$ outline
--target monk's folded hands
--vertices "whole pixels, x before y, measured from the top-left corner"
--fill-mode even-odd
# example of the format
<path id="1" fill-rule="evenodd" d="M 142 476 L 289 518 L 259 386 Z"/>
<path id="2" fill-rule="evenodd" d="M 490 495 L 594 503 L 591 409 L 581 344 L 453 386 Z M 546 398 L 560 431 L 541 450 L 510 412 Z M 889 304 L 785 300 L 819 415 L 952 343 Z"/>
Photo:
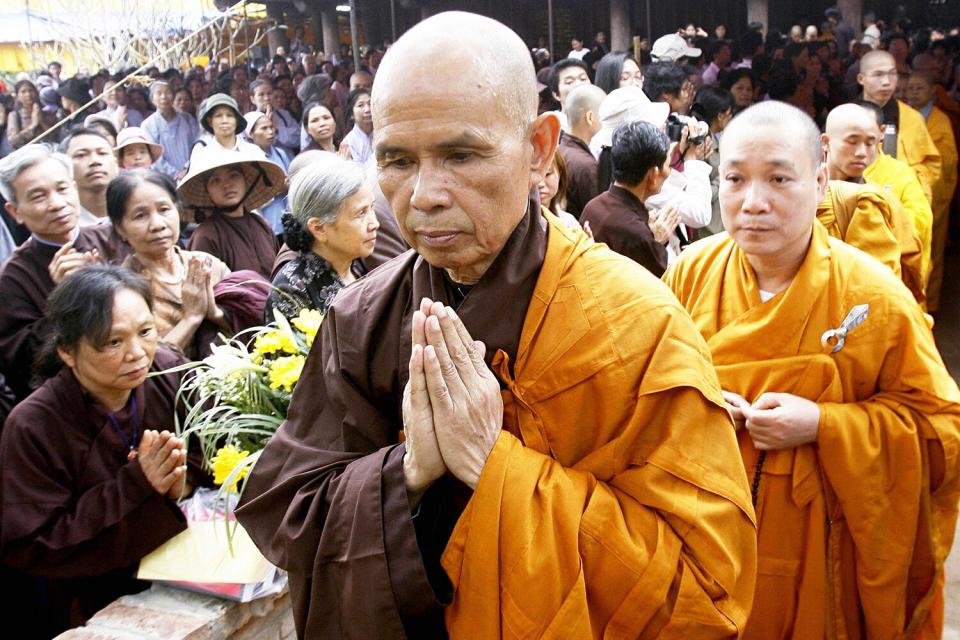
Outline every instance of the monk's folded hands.
<path id="1" fill-rule="evenodd" d="M 485 349 L 482 343 L 475 342 L 453 310 L 435 302 L 426 321 L 426 337 L 428 345 L 424 350 L 424 366 L 438 445 L 446 466 L 454 475 L 470 487 L 475 488 L 487 459 L 501 431 L 503 418 L 503 405 L 498 381 L 483 359 Z"/>
<path id="2" fill-rule="evenodd" d="M 722 394 L 735 425 L 735 429 L 738 430 L 745 426 L 746 417 L 744 411 L 749 410 L 750 404 L 747 400 L 740 395 L 723 389 Z"/>
<path id="3" fill-rule="evenodd" d="M 746 420 L 745 424 L 756 447 L 761 450 L 777 450 L 797 447 L 804 444 L 816 442 L 818 435 L 820 415 L 820 408 L 816 403 L 795 395 L 784 393 L 763 393 L 752 406 L 742 408 Z"/>
<path id="4" fill-rule="evenodd" d="M 403 461 L 404 477 L 411 509 L 418 505 L 423 494 L 430 485 L 445 474 L 447 470 L 438 445 L 424 368 L 425 327 L 426 317 L 424 310 L 428 311 L 430 301 L 425 299 L 420 311 L 414 312 L 412 320 L 412 347 L 409 365 L 409 378 L 404 390 L 402 404 L 405 453 Z"/>

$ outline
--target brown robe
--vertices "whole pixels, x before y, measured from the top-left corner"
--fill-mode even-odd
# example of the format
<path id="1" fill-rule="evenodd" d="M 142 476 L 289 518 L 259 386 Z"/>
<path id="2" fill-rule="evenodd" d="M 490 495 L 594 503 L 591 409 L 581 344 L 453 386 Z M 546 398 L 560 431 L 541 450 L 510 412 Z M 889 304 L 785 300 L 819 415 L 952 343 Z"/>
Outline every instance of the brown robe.
<path id="1" fill-rule="evenodd" d="M 133 578 L 139 559 L 185 528 L 185 519 L 175 502 L 157 493 L 150 485 L 137 461 L 127 461 L 128 448 L 102 407 L 98 406 L 80 385 L 70 369 L 64 368 L 14 409 L 5 424 L 0 441 L 0 557 L 4 565 L 45 580 L 50 600 L 49 615 L 57 619 L 57 626 L 79 623 L 119 596 L 141 590 L 148 585 Z M 175 430 L 174 404 L 182 373 L 151 377 L 135 391 L 138 429 Z M 181 354 L 160 346 L 150 370 L 161 371 L 186 362 Z M 133 436 L 132 403 L 117 414 L 118 424 L 128 440 Z M 195 484 L 204 483 L 197 455 L 190 456 L 190 475 Z"/>
<path id="2" fill-rule="evenodd" d="M 649 214 L 642 201 L 624 188 L 612 184 L 608 190 L 588 203 L 581 217 L 581 223 L 589 222 L 595 240 L 606 244 L 614 251 L 632 259 L 642 265 L 657 277 L 662 276 L 667 266 L 667 255 L 665 246 L 656 241 L 649 226 Z"/>
<path id="3" fill-rule="evenodd" d="M 473 338 L 485 341 L 489 365 L 498 349 L 515 359 L 523 322 L 546 250 L 546 227 L 538 206 L 532 206 L 482 280 L 468 290 L 459 290 L 438 270 L 411 251 L 343 290 L 329 310 L 293 398 L 288 419 L 264 451 L 246 486 L 237 516 L 269 560 L 289 571 L 297 631 L 300 638 L 446 638 L 442 604 L 449 601 L 451 585 L 438 561 L 449 536 L 471 494 L 464 484 L 449 476 L 435 483 L 425 494 L 415 518 L 410 516 L 402 468 L 404 449 L 397 441 L 402 428 L 401 400 L 411 350 L 410 321 L 423 296 L 454 306 Z"/>
<path id="4" fill-rule="evenodd" d="M 49 263 L 60 247 L 42 243 L 32 236 L 13 253 L 0 272 L 0 369 L 19 401 L 27 397 L 36 386 L 31 384 L 35 357 L 42 344 L 47 325 L 45 314 L 47 298 L 55 286 L 48 272 Z M 97 249 L 105 263 L 115 264 L 122 262 L 130 252 L 129 246 L 121 242 L 109 224 L 81 227 L 73 246 L 77 251 L 84 252 Z"/>
<path id="5" fill-rule="evenodd" d="M 188 246 L 189 250 L 206 252 L 222 260 L 231 271 L 252 270 L 269 279 L 271 275 L 273 264 L 279 248 L 276 237 L 269 224 L 259 213 L 246 211 L 241 217 L 229 217 L 218 213 L 208 216 L 194 231 Z"/>
<path id="6" fill-rule="evenodd" d="M 594 157 L 586 143 L 574 136 L 565 132 L 561 134 L 558 149 L 566 163 L 568 176 L 567 197 L 567 211 L 579 219 L 586 205 L 599 194 L 598 173 L 598 161 Z"/>

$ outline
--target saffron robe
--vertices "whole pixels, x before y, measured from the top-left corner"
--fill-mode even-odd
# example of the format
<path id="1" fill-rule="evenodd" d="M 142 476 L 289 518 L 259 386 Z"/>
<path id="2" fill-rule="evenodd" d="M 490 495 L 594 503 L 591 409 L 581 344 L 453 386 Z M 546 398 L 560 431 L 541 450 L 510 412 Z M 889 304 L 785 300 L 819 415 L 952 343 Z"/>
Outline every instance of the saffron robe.
<path id="1" fill-rule="evenodd" d="M 885 265 L 902 281 L 920 303 L 924 300 L 924 276 L 920 243 L 910 219 L 896 198 L 873 185 L 830 180 L 824 200 L 818 205 L 817 218 L 831 236 L 840 239 L 872 256 Z"/>
<path id="2" fill-rule="evenodd" d="M 876 160 L 868 166 L 864 172 L 863 177 L 867 182 L 881 187 L 899 200 L 910 216 L 921 244 L 923 258 L 922 265 L 925 281 L 929 273 L 930 267 L 933 214 L 930 202 L 925 195 L 920 181 L 904 162 L 879 151 Z"/>
<path id="3" fill-rule="evenodd" d="M 32 382 L 34 361 L 45 337 L 47 325 L 45 316 L 47 299 L 55 286 L 47 268 L 60 247 L 42 243 L 32 236 L 13 253 L 0 270 L 0 369 L 19 401 L 27 397 L 36 386 Z M 79 252 L 97 250 L 105 263 L 120 264 L 129 254 L 129 246 L 120 242 L 109 223 L 80 228 L 73 246 Z"/>
<path id="4" fill-rule="evenodd" d="M 928 310 L 935 311 L 938 307 L 943 274 L 945 247 L 948 233 L 950 208 L 958 178 L 958 153 L 954 131 L 950 119 L 946 113 L 937 106 L 933 106 L 926 121 L 928 131 L 941 154 L 943 169 L 942 177 L 933 190 L 933 200 L 932 204 L 933 218 L 931 244 L 931 271 L 927 288 Z"/>
<path id="5" fill-rule="evenodd" d="M 175 400 L 183 373 L 174 373 L 150 377 L 135 392 L 137 416 L 132 416 L 133 402 L 116 414 L 122 437 L 101 407 L 86 393 L 69 368 L 65 367 L 15 408 L 4 425 L 0 445 L 0 523 L 0 556 L 4 564 L 46 581 L 51 615 L 60 627 L 80 623 L 121 595 L 145 589 L 149 584 L 134 579 L 139 559 L 187 527 L 185 519 L 175 502 L 153 490 L 137 460 L 127 461 L 128 447 L 135 429 L 175 430 Z M 163 371 L 187 362 L 183 356 L 162 346 L 156 352 L 151 372 Z M 188 459 L 190 480 L 196 485 L 210 483 L 200 469 L 199 450 Z M 68 619 L 79 611 L 83 619 Z"/>
<path id="6" fill-rule="evenodd" d="M 928 203 L 932 203 L 934 190 L 943 173 L 942 160 L 936 145 L 927 130 L 925 120 L 920 112 L 901 101 L 898 101 L 899 115 L 899 121 L 897 131 L 897 158 L 907 163 L 913 170 L 921 184 Z"/>
<path id="7" fill-rule="evenodd" d="M 929 621 L 954 533 L 960 489 L 957 462 L 960 445 L 960 393 L 944 367 L 923 313 L 899 280 L 873 259 L 828 235 L 815 221 L 811 244 L 804 261 L 790 286 L 763 304 L 753 267 L 728 234 L 712 237 L 692 246 L 664 277 L 707 340 L 723 388 L 754 402 L 765 392 L 786 392 L 818 402 L 820 419 L 817 443 L 767 453 L 758 487 L 758 572 L 756 594 L 745 637 L 762 639 L 885 638 L 913 637 Z M 869 305 L 866 321 L 849 332 L 840 351 L 821 345 L 823 332 L 837 328 L 855 305 Z M 754 477 L 759 453 L 744 427 L 737 435 L 748 476 Z"/>
<path id="8" fill-rule="evenodd" d="M 523 222 L 489 270 L 459 304 L 458 313 L 475 339 L 482 339 L 504 390 L 504 427 L 473 493 L 449 476 L 432 485 L 411 519 L 402 473 L 401 400 L 410 354 L 410 318 L 423 295 L 450 301 L 443 273 L 412 253 L 393 260 L 341 292 L 329 310 L 296 391 L 289 418 L 265 450 L 249 480 L 237 515 L 268 558 L 290 571 L 298 634 L 312 638 L 360 638 L 445 637 L 440 603 L 453 599 L 445 617 L 451 637 L 499 638 L 690 637 L 734 636 L 744 621 L 752 594 L 755 534 L 745 477 L 704 344 L 676 301 L 648 272 L 549 217 L 549 231 L 517 244 Z M 531 254 L 535 256 L 535 288 L 524 286 Z M 527 215 L 535 230 L 545 223 L 540 214 Z M 523 326 L 518 334 L 504 335 L 504 327 Z M 424 620 L 439 620 L 428 636 Z M 443 548 L 442 572 L 434 563 Z"/>
<path id="9" fill-rule="evenodd" d="M 274 261 L 279 249 L 279 244 L 268 222 L 256 211 L 245 211 L 243 215 L 238 217 L 231 217 L 216 213 L 208 216 L 193 232 L 188 247 L 191 251 L 205 252 L 221 260 L 232 271 L 251 270 L 257 272 L 265 278 L 270 279 Z"/>

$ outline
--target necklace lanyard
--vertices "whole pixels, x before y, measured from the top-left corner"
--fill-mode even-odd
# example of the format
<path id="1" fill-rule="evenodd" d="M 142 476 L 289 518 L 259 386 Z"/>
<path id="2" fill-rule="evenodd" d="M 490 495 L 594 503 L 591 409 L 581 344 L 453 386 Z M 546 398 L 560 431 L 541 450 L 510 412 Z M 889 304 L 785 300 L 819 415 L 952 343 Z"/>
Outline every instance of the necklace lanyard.
<path id="1" fill-rule="evenodd" d="M 139 417 L 137 409 L 136 392 L 134 391 L 131 395 L 131 413 L 132 435 L 130 439 L 127 438 L 116 417 L 115 414 L 108 414 L 107 417 L 128 450 L 127 459 L 129 461 L 136 459 L 137 455 L 136 447 L 139 440 Z"/>

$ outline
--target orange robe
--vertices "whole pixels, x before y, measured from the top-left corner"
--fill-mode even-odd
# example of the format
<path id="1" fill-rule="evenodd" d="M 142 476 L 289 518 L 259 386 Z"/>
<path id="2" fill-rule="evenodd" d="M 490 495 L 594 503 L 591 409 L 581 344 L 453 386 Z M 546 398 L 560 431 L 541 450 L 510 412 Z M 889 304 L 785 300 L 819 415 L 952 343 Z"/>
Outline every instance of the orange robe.
<path id="1" fill-rule="evenodd" d="M 924 118 L 918 111 L 899 100 L 899 119 L 897 157 L 907 163 L 913 169 L 921 184 L 928 203 L 932 203 L 934 190 L 943 173 L 942 160 L 939 152 L 927 130 Z"/>
<path id="2" fill-rule="evenodd" d="M 451 638 L 734 638 L 742 631 L 753 595 L 756 535 L 746 478 L 706 345 L 670 291 L 643 268 L 550 217 L 547 252 L 525 320 L 513 372 L 501 353 L 493 360 L 505 389 L 504 429 L 487 460 L 477 486 L 446 547 L 441 561 L 455 589 L 445 617 Z"/>
<path id="3" fill-rule="evenodd" d="M 872 256 L 891 269 L 896 276 L 900 277 L 919 303 L 924 300 L 924 276 L 921 245 L 909 216 L 895 197 L 874 185 L 830 180 L 825 198 L 817 208 L 817 218 L 831 236 L 840 239 Z"/>
<path id="4" fill-rule="evenodd" d="M 933 106 L 926 122 L 928 130 L 942 157 L 943 171 L 941 179 L 934 188 L 932 205 L 933 217 L 931 244 L 931 272 L 928 284 L 928 309 L 934 311 L 938 308 L 943 272 L 944 255 L 949 225 L 949 213 L 958 178 L 958 152 L 951 120 L 946 113 L 937 106 Z"/>
<path id="5" fill-rule="evenodd" d="M 726 233 L 692 245 L 664 277 L 706 338 L 723 387 L 753 402 L 764 392 L 791 393 L 817 402 L 821 411 L 817 443 L 767 453 L 758 486 L 758 571 L 756 594 L 745 637 L 761 639 L 890 638 L 938 636 L 936 612 L 944 561 L 953 540 L 960 486 L 956 464 L 960 446 L 960 393 L 944 366 L 923 313 L 899 280 L 874 260 L 833 238 L 815 221 L 810 249 L 790 286 L 764 303 L 750 262 Z M 857 305 L 868 305 L 866 320 L 847 334 L 843 347 L 835 352 L 820 343 L 824 332 L 837 328 Z M 737 435 L 748 476 L 754 479 L 759 453 L 744 428 Z"/>

